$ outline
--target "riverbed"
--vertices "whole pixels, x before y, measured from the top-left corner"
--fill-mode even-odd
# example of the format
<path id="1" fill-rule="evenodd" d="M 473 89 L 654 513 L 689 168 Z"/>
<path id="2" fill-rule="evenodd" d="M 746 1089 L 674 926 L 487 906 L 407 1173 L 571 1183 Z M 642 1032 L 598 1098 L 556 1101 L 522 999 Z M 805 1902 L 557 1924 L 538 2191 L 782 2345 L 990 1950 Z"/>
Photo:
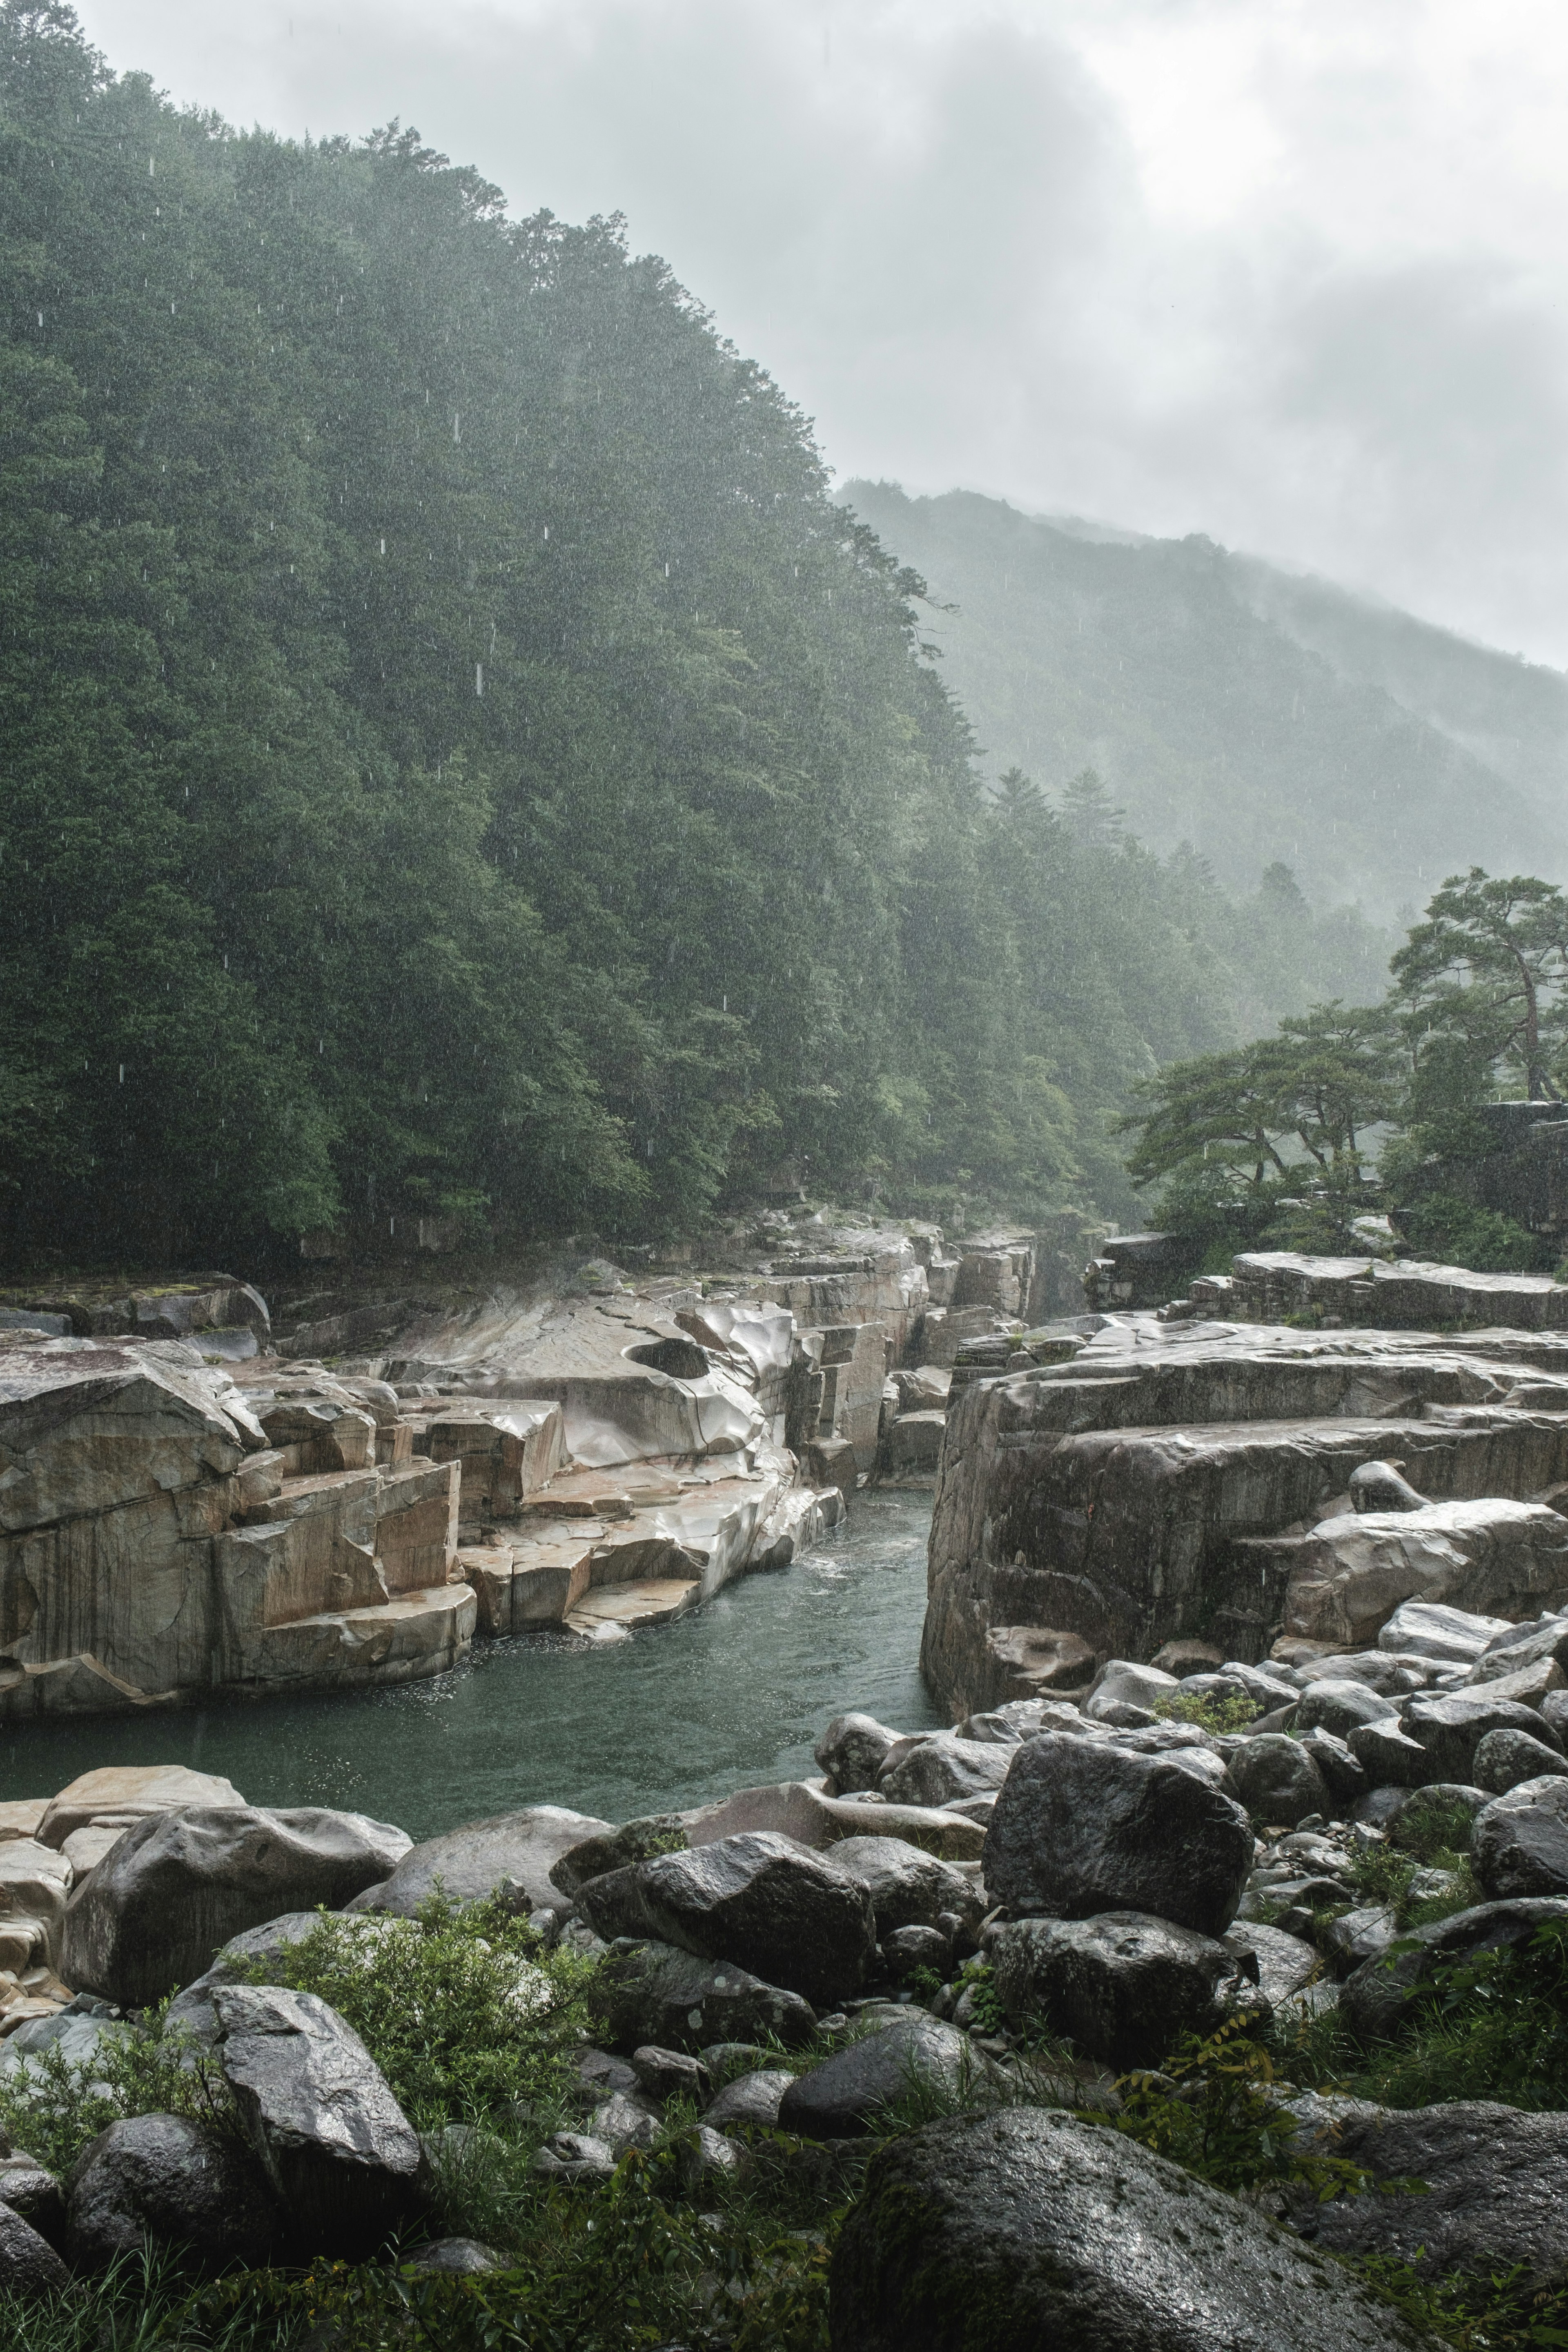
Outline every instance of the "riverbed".
<path id="1" fill-rule="evenodd" d="M 883 1488 L 858 1494 L 846 1523 L 785 1571 L 741 1579 L 687 1618 L 605 1644 L 551 1636 L 479 1644 L 456 1672 L 398 1689 L 332 1694 L 118 1716 L 68 1717 L 0 1730 L 0 1797 L 50 1795 L 86 1769 L 108 1764 L 182 1763 L 228 1778 L 249 1802 L 278 1807 L 321 1805 L 368 1812 L 423 1839 L 462 1822 L 550 1801 L 615 1821 L 704 1803 L 744 1786 L 813 1774 L 812 1744 L 833 1714 L 856 1706 L 900 1729 L 935 1728 L 939 1721 L 917 1673 L 931 1496 L 916 1489 Z"/>

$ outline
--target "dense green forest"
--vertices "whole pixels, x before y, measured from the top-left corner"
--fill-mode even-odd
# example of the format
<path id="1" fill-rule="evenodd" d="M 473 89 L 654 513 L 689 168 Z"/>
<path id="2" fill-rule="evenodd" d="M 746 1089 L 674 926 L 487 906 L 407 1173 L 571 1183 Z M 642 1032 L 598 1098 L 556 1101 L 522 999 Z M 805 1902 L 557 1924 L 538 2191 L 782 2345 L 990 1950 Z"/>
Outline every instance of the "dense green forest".
<path id="1" fill-rule="evenodd" d="M 1354 914 L 1316 918 L 1280 866 L 1227 898 L 1198 856 L 1142 848 L 1091 778 L 1047 802 L 1021 774 L 980 793 L 967 722 L 931 656 L 921 582 L 834 502 L 805 420 L 656 259 L 633 257 L 616 221 L 509 220 L 500 192 L 399 129 L 300 145 L 171 108 L 142 76 L 112 77 L 58 4 L 0 8 L 0 724 L 4 730 L 0 1180 L 14 1254 L 259 1251 L 321 1225 L 371 1234 L 425 1209 L 507 1234 L 660 1233 L 786 1178 L 900 1208 L 1131 1203 L 1113 1123 L 1131 1085 L 1166 1061 L 1218 1048 L 1317 995 L 1376 993 L 1386 943 Z"/>
<path id="2" fill-rule="evenodd" d="M 1410 914 L 1448 874 L 1472 866 L 1561 875 L 1568 866 L 1562 790 L 1568 774 L 1568 681 L 1316 581 L 1291 576 L 1200 537 L 1167 542 L 1028 517 L 998 500 L 961 492 L 911 499 L 894 485 L 852 482 L 843 491 L 850 508 L 921 568 L 947 610 L 935 619 L 949 676 L 986 750 L 992 777 L 1022 763 L 1048 787 L 1093 764 L 1151 845 L 1167 851 L 1185 838 L 1212 861 L 1223 886 L 1242 888 L 1270 861 L 1289 863 L 1309 897 L 1358 902 L 1381 920 Z"/>

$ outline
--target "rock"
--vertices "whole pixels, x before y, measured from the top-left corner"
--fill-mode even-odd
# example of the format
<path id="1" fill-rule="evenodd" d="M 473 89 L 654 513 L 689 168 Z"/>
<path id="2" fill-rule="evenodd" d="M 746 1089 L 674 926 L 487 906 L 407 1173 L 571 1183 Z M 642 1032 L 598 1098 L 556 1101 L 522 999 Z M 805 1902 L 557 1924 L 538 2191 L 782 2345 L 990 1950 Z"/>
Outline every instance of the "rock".
<path id="1" fill-rule="evenodd" d="M 1563 1670 L 1554 1656 L 1547 1656 L 1490 1678 L 1473 1673 L 1462 1689 L 1501 1698 L 1539 1712 L 1547 1698 L 1564 1685 Z"/>
<path id="2" fill-rule="evenodd" d="M 621 2068 L 616 2061 L 605 2061 L 619 2074 L 630 2074 L 636 2084 L 651 2097 L 659 2100 L 684 2095 L 703 2100 L 712 2089 L 707 2066 L 690 2054 L 647 2043 L 633 2051 L 630 2069 Z M 631 2084 L 618 2082 L 606 2087 L 620 2090 L 631 2088 Z"/>
<path id="3" fill-rule="evenodd" d="M 15 1968 L 57 1961 L 73 1874 L 70 1863 L 54 1850 L 33 1839 L 13 1838 L 0 1843 L 0 1935 L 8 1946 L 7 1964 Z"/>
<path id="4" fill-rule="evenodd" d="M 1226 1948 L 1239 1956 L 1244 1971 L 1229 2004 L 1239 2011 L 1267 2010 L 1271 2012 L 1290 2003 L 1302 1992 L 1321 1966 L 1312 1948 L 1300 1938 L 1265 1923 L 1235 1921 L 1222 1940 Z M 1249 1972 L 1256 1966 L 1256 1978 Z"/>
<path id="5" fill-rule="evenodd" d="M 1365 2041 L 1386 2040 L 1397 2031 L 1411 2000 L 1436 1969 L 1524 1941 L 1544 1924 L 1568 1921 L 1568 1900 L 1527 1897 L 1491 1901 L 1404 1936 L 1397 1954 L 1367 1959 L 1347 1979 L 1342 1992 L 1342 2011 L 1353 2032 Z"/>
<path id="6" fill-rule="evenodd" d="M 1496 1901 L 1519 1896 L 1568 1896 L 1568 1781 L 1558 1759 L 1551 1774 L 1521 1782 L 1497 1798 L 1475 1817 L 1471 1835 L 1472 1868 L 1487 1894 Z"/>
<path id="7" fill-rule="evenodd" d="M 178 2247 L 205 2268 L 264 2263 L 281 2218 L 265 2179 L 230 2143 L 175 2116 L 153 2114 L 115 2121 L 90 2142 L 72 2170 L 68 2185 L 68 2232 L 73 2259 L 86 2270 L 104 2269 L 119 2255 L 139 2252 L 145 2235 Z"/>
<path id="8" fill-rule="evenodd" d="M 289 2217 L 290 2234 L 303 2246 L 351 2259 L 369 2253 L 418 2210 L 424 2160 L 418 2138 L 360 2039 L 339 2015 L 316 1996 L 268 1987 L 226 1986 L 213 1995 L 220 2027 L 218 2060 L 237 2102 L 246 2135 Z"/>
<path id="9" fill-rule="evenodd" d="M 70 2284 L 70 2274 L 64 2261 L 47 2241 L 7 2204 L 0 2203 L 0 2293 L 20 2295 L 43 2295 L 65 2291 Z"/>
<path id="10" fill-rule="evenodd" d="M 1399 1711 L 1393 1700 L 1376 1692 L 1360 1680 L 1325 1678 L 1310 1680 L 1298 1699 L 1295 1728 L 1303 1733 L 1320 1727 L 1344 1741 L 1357 1726 L 1382 1722 L 1397 1723 Z"/>
<path id="11" fill-rule="evenodd" d="M 920 1742 L 896 1762 L 884 1767 L 877 1784 L 879 1793 L 894 1802 L 937 1808 L 1001 1789 L 1016 1749 L 998 1743 L 968 1741 L 946 1733 Z"/>
<path id="12" fill-rule="evenodd" d="M 588 2134 L 567 2130 L 556 2133 L 536 2152 L 531 2169 L 552 2180 L 594 2185 L 612 2178 L 617 2159 L 610 2146 Z"/>
<path id="13" fill-rule="evenodd" d="M 526 1912 L 551 1903 L 557 1893 L 549 1872 L 569 1850 L 592 1836 L 613 1833 L 613 1824 L 553 1805 L 541 1805 L 470 1823 L 408 1849 L 384 1884 L 370 1889 L 351 1907 L 411 1917 L 437 1888 L 452 1900 L 464 1903 L 484 1898 L 507 1881 L 518 1891 L 518 1907 Z"/>
<path id="14" fill-rule="evenodd" d="M 952 1958 L 952 1947 L 949 1937 L 939 1928 L 913 1926 L 894 1930 L 884 1941 L 883 1955 L 887 1972 L 897 1983 L 909 1983 L 921 1971 L 931 1971 L 940 1977 L 945 1975 Z"/>
<path id="15" fill-rule="evenodd" d="M 1327 1788 L 1334 1812 L 1342 1815 L 1368 1790 L 1369 1776 L 1346 1742 L 1320 1727 L 1300 1734 L 1300 1744 L 1316 1766 Z"/>
<path id="16" fill-rule="evenodd" d="M 990 1947 L 997 1995 L 1015 2027 L 1036 2014 L 1088 2056 L 1121 2070 L 1160 2063 L 1189 2032 L 1212 2032 L 1238 1997 L 1242 1981 L 1237 1955 L 1215 1939 L 1145 1914 L 1114 1910 L 1086 1919 L 1025 1919 L 1004 1927 Z"/>
<path id="17" fill-rule="evenodd" d="M 1378 1634 L 1378 1647 L 1395 1652 L 1412 1652 L 1443 1663 L 1471 1666 L 1480 1658 L 1490 1640 L 1499 1633 L 1512 1631 L 1506 1620 L 1477 1614 L 1436 1602 L 1408 1601 L 1396 1609 Z"/>
<path id="18" fill-rule="evenodd" d="M 666 1814 L 639 1819 L 602 1834 L 594 1835 L 569 1848 L 549 1869 L 551 1885 L 571 1898 L 586 1881 L 667 1852 L 684 1850 L 689 1841 L 679 1816 Z"/>
<path id="19" fill-rule="evenodd" d="M 781 2101 L 796 2078 L 791 2073 L 765 2068 L 738 2077 L 719 2092 L 702 2116 L 702 2122 L 718 2132 L 744 2127 L 773 2129 L 778 2125 Z"/>
<path id="20" fill-rule="evenodd" d="M 922 2077 L 932 2078 L 953 2091 L 961 2087 L 973 2073 L 974 2061 L 966 2034 L 913 2010 L 879 2032 L 852 2043 L 795 2079 L 783 2095 L 778 2112 L 778 2127 L 808 2138 L 828 2140 L 858 2137 L 880 2127 L 882 2112 L 907 2095 Z"/>
<path id="21" fill-rule="evenodd" d="M 50 1801 L 37 1834 L 40 1843 L 59 1849 L 69 1836 L 84 1828 L 110 1823 L 124 1829 L 145 1816 L 186 1807 L 242 1807 L 246 1801 L 227 1780 L 179 1766 L 99 1768 L 80 1776 Z"/>
<path id="22" fill-rule="evenodd" d="M 1120 1703 L 1152 1711 L 1156 1700 L 1173 1696 L 1179 1687 L 1174 1676 L 1124 1658 L 1112 1658 L 1098 1672 L 1085 1698 L 1085 1712 L 1098 1700 L 1102 1707 Z"/>
<path id="23" fill-rule="evenodd" d="M 1560 1750 L 1562 1744 L 1536 1711 L 1487 1691 L 1468 1690 L 1436 1696 L 1420 1695 L 1406 1703 L 1402 1724 L 1406 1735 L 1425 1749 L 1433 1768 L 1425 1778 L 1457 1782 L 1474 1783 L 1473 1759 L 1481 1739 L 1490 1731 L 1504 1728 L 1520 1730 Z"/>
<path id="24" fill-rule="evenodd" d="M 898 1839 L 863 1836 L 846 1839 L 827 1849 L 824 1857 L 829 1867 L 846 1875 L 865 1891 L 871 1902 L 877 1940 L 885 1944 L 889 1936 L 907 1927 L 936 1927 L 943 1913 L 955 1913 L 963 1922 L 978 1922 L 984 1908 L 974 1882 L 961 1870 Z"/>
<path id="25" fill-rule="evenodd" d="M 687 1852 L 667 1854 L 586 1883 L 578 1893 L 579 1908 L 599 1936 L 647 1935 L 706 1958 L 733 1962 L 813 2001 L 830 2004 L 858 1992 L 871 1964 L 876 1938 L 871 1898 L 860 1886 L 814 1852 L 774 1832 L 736 1834 Z"/>
<path id="26" fill-rule="evenodd" d="M 1428 2279 L 1459 2273 L 1487 2278 L 1519 2265 L 1531 2290 L 1559 2286 L 1568 2265 L 1568 2115 L 1528 2112 L 1489 2102 L 1461 2101 L 1397 2113 L 1370 2109 L 1336 2118 L 1331 2129 L 1321 2135 L 1322 2152 L 1361 2166 L 1379 2180 L 1415 2179 L 1426 2184 L 1421 2197 L 1372 2194 L 1319 2202 L 1310 2195 L 1293 2200 L 1288 2211 L 1292 2227 L 1312 2243 L 1339 2256 L 1381 2255 L 1409 2263 Z"/>
<path id="27" fill-rule="evenodd" d="M 1016 1758 L 993 1814 L 984 1863 L 986 1891 L 1018 1913 L 1076 1918 L 1106 1910 L 1146 1912 L 1203 1934 L 1219 1934 L 1234 1916 L 1252 1859 L 1252 1832 L 1243 1809 L 1167 1755 L 1142 1756 L 1068 1735 L 1047 1734 L 1026 1744 Z"/>
<path id="28" fill-rule="evenodd" d="M 744 2151 L 733 2141 L 704 2122 L 682 2137 L 677 2147 L 677 2173 L 682 2189 L 689 2196 L 721 2180 L 733 2178 L 742 2168 Z"/>
<path id="29" fill-rule="evenodd" d="M 1354 1513 L 1415 1511 L 1423 1508 L 1427 1499 L 1403 1477 L 1404 1463 L 1375 1459 L 1358 1467 L 1352 1475 L 1347 1486 Z"/>
<path id="30" fill-rule="evenodd" d="M 1352 1818 L 1357 1824 L 1385 1831 L 1415 1791 L 1405 1786 L 1384 1784 L 1371 1788 L 1353 1806 Z"/>
<path id="31" fill-rule="evenodd" d="M 1279 1733 L 1238 1742 L 1226 1767 L 1236 1796 L 1258 1824 L 1280 1823 L 1292 1828 L 1310 1814 L 1327 1815 L 1333 1806 L 1327 1784 L 1312 1755 L 1299 1742 Z"/>
<path id="32" fill-rule="evenodd" d="M 61 2181 L 37 2160 L 24 2151 L 14 2151 L 0 2160 L 0 2200 L 60 2252 L 68 2250 L 66 2198 Z"/>
<path id="33" fill-rule="evenodd" d="M 1568 1663 L 1568 1619 L 1550 1614 L 1533 1623 L 1508 1627 L 1492 1638 L 1473 1665 L 1469 1678 L 1471 1686 L 1481 1686 L 1513 1678 L 1524 1669 Z M 1554 1681 L 1547 1677 L 1547 1689 L 1563 1687 L 1562 1672 Z"/>
<path id="34" fill-rule="evenodd" d="M 289 1913 L 232 1937 L 217 1953 L 211 1967 L 175 1997 L 166 2012 L 165 2030 L 209 2045 L 216 2040 L 219 2029 L 212 1998 L 217 1985 L 247 1980 L 258 1963 L 270 1963 L 310 1936 L 322 1923 L 319 1911 Z M 378 1930 L 389 1928 L 392 1923 L 369 1918 L 354 1922 L 355 1936 L 368 1947 Z"/>
<path id="35" fill-rule="evenodd" d="M 1346 1741 L 1376 1790 L 1388 1787 L 1413 1789 L 1442 1775 L 1429 1750 L 1394 1721 L 1380 1721 L 1353 1727 Z"/>
<path id="36" fill-rule="evenodd" d="M 68 1982 L 128 2008 L 144 2006 L 205 1971 L 220 1946 L 242 1930 L 317 1903 L 334 1910 L 387 1874 L 410 1847 L 404 1832 L 360 1815 L 311 1808 L 280 1811 L 226 1806 L 154 1814 L 132 1825 L 72 1899 L 64 1924 L 60 1963 Z"/>
<path id="37" fill-rule="evenodd" d="M 1245 2205 L 1120 2134 L 1058 2110 L 1020 2107 L 979 2116 L 949 2116 L 891 2141 L 873 2158 L 863 2194 L 847 2217 L 831 2262 L 830 2335 L 835 2352 L 960 2352 L 963 2346 L 1092 2347 L 1106 2352 L 1430 2352 L 1430 2345 L 1344 2271 Z"/>
<path id="38" fill-rule="evenodd" d="M 1440 1832 L 1441 1842 L 1462 1849 L 1468 1846 L 1475 1817 L 1493 1801 L 1490 1792 L 1468 1784 L 1435 1782 L 1406 1794 L 1386 1824 L 1390 1843 L 1414 1853 Z M 1455 1816 L 1464 1816 L 1464 1828 L 1456 1832 L 1453 1826 Z"/>
<path id="39" fill-rule="evenodd" d="M 1358 1906 L 1329 1921 L 1322 1933 L 1327 1950 L 1346 1974 L 1385 1952 L 1399 1932 L 1393 1910 L 1382 1905 Z"/>
<path id="40" fill-rule="evenodd" d="M 1224 1654 L 1220 1649 L 1194 1638 L 1183 1637 L 1165 1643 L 1149 1663 L 1152 1668 L 1181 1680 L 1190 1675 L 1215 1670 L 1224 1663 Z"/>
<path id="41" fill-rule="evenodd" d="M 1526 1732 L 1512 1728 L 1500 1728 L 1485 1734 L 1476 1748 L 1471 1766 L 1478 1787 L 1500 1794 L 1524 1781 L 1552 1775 L 1568 1776 L 1568 1760 L 1555 1748 Z"/>
<path id="42" fill-rule="evenodd" d="M 505 2258 L 478 2240 L 452 2236 L 420 2246 L 408 2257 L 406 2267 L 420 2273 L 459 2276 L 483 2274 L 507 2267 Z"/>
<path id="43" fill-rule="evenodd" d="M 752 2042 L 761 2036 L 772 2036 L 792 2048 L 807 2041 L 815 2031 L 815 2012 L 797 1994 L 768 1983 L 732 1963 L 714 1964 L 662 1943 L 651 1940 L 616 1946 L 609 2000 L 612 2039 L 628 2050 L 651 2042 L 698 2053 L 715 2042 Z"/>
<path id="44" fill-rule="evenodd" d="M 648 2104 L 633 2095 L 616 2091 L 595 2108 L 588 2119 L 587 2128 L 591 2137 L 607 2145 L 617 2158 L 628 2147 L 649 2147 L 660 2137 L 660 2126 L 658 2116 Z"/>
<path id="45" fill-rule="evenodd" d="M 1501 1618 L 1558 1597 L 1568 1583 L 1568 1524 L 1545 1506 L 1492 1497 L 1424 1504 L 1418 1508 L 1339 1517 L 1321 1521 L 1305 1539 L 1289 1580 L 1285 1609 L 1286 1632 L 1356 1646 L 1375 1638 L 1398 1604 L 1411 1597 Z"/>
<path id="46" fill-rule="evenodd" d="M 838 1841 L 864 1834 L 900 1838 L 928 1853 L 953 1861 L 976 1860 L 984 1850 L 985 1829 L 951 1810 L 891 1804 L 872 1792 L 840 1798 L 825 1797 L 814 1783 L 798 1781 L 739 1790 L 729 1798 L 681 1815 L 692 1848 L 742 1832 L 774 1831 L 815 1850 L 829 1849 Z"/>

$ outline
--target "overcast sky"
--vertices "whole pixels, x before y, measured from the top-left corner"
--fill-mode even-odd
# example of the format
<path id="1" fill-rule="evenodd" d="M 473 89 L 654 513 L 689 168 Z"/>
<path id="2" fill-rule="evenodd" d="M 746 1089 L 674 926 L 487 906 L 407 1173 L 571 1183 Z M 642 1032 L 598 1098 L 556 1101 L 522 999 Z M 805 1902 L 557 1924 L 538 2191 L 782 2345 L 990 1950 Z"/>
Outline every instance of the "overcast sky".
<path id="1" fill-rule="evenodd" d="M 658 251 L 812 415 L 837 472 L 989 491 L 1035 510 L 1076 512 L 1166 535 L 1192 531 L 1323 572 L 1510 651 L 1568 667 L 1568 15 L 1546 0 L 78 0 L 86 28 L 117 68 L 142 68 L 174 97 L 291 132 L 362 131 L 395 115 L 503 185 L 513 209 L 626 213 L 635 247 Z"/>

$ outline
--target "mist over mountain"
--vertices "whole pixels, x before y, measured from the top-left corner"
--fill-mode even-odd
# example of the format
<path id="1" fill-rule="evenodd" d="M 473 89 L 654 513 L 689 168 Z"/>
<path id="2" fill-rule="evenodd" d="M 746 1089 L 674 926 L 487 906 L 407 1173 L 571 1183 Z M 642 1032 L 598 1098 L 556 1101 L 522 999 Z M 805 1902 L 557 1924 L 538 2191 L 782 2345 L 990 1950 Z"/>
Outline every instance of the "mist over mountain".
<path id="1" fill-rule="evenodd" d="M 943 678 L 966 709 L 992 778 L 1019 765 L 1049 792 L 1091 765 L 1139 835 L 1160 852 L 1189 842 L 1229 890 L 1254 888 L 1267 866 L 1283 860 L 1314 903 L 1358 902 L 1378 920 L 1418 905 L 1446 875 L 1473 865 L 1557 876 L 1568 871 L 1568 680 L 1314 578 L 1296 576 L 1197 537 L 1163 541 L 1068 519 L 1041 520 L 968 491 L 910 499 L 896 484 L 851 481 L 840 496 L 927 580 L 941 609 L 928 614 L 926 634 L 942 648 Z"/>

